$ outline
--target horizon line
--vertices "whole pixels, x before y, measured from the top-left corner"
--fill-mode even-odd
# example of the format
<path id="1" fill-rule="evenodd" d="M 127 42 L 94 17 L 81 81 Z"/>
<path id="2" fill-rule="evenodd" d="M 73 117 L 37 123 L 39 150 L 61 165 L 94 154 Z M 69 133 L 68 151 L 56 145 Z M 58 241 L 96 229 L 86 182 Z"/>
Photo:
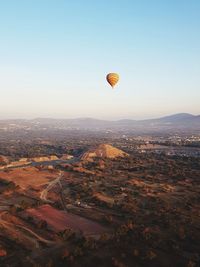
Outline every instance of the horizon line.
<path id="1" fill-rule="evenodd" d="M 39 119 L 46 120 L 50 119 L 53 120 L 87 120 L 85 119 L 91 120 L 108 121 L 118 121 L 125 120 L 140 121 L 145 120 L 158 119 L 166 117 L 174 116 L 179 115 L 189 115 L 195 117 L 196 117 L 200 116 L 200 114 L 195 114 L 184 112 L 180 112 L 182 113 L 172 113 L 161 116 L 153 116 L 152 118 L 136 119 L 131 118 L 113 119 L 102 119 L 94 117 L 73 117 L 66 118 L 58 117 L 57 118 L 51 117 L 42 117 L 24 118 L 9 118 L 5 119 L 3 118 L 1 119 L 0 117 L 0 121 L 4 121 L 21 120 L 31 121 L 34 120 L 41 120 Z"/>

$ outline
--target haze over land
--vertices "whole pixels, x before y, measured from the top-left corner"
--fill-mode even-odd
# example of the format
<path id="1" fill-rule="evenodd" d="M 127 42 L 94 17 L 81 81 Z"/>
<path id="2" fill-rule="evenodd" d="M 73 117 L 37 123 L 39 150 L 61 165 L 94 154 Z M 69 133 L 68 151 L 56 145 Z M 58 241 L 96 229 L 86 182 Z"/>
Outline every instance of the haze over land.
<path id="1" fill-rule="evenodd" d="M 162 133 L 160 132 L 169 133 L 198 133 L 200 130 L 200 115 L 194 115 L 186 113 L 177 114 L 168 116 L 155 119 L 143 120 L 135 120 L 125 119 L 112 121 L 110 120 L 99 120 L 92 118 L 63 119 L 42 118 L 38 118 L 30 120 L 19 119 L 13 120 L 0 120 L 0 130 L 5 130 L 11 128 L 15 129 L 16 128 L 37 130 L 45 127 L 49 130 L 55 129 L 60 130 L 75 130 L 110 131 L 114 131 L 134 134 L 135 133 L 141 134 L 144 133 Z"/>

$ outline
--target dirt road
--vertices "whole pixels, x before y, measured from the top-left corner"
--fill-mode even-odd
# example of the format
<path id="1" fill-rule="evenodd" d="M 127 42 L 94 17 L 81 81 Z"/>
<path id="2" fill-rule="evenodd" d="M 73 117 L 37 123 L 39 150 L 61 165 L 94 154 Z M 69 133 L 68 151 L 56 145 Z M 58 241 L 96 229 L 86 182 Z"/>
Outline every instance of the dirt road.
<path id="1" fill-rule="evenodd" d="M 48 245 L 52 245 L 56 243 L 55 242 L 50 240 L 48 240 L 42 237 L 30 229 L 25 226 L 18 224 L 14 224 L 6 221 L 2 219 L 2 215 L 4 214 L 3 212 L 0 216 L 0 227 L 2 227 L 6 229 L 10 232 L 12 232 L 16 235 L 17 233 L 18 238 L 23 239 L 23 238 L 30 241 L 32 243 L 33 243 L 36 248 L 38 248 L 40 247 L 38 241 L 42 242 Z M 28 232 L 28 236 L 27 234 Z"/>
<path id="2" fill-rule="evenodd" d="M 63 172 L 61 170 L 57 178 L 50 182 L 49 183 L 45 189 L 41 192 L 40 197 L 41 200 L 49 203 L 52 203 L 52 201 L 47 199 L 47 195 L 50 190 L 57 184 L 59 184 L 61 187 L 61 185 L 60 181 L 63 176 Z"/>

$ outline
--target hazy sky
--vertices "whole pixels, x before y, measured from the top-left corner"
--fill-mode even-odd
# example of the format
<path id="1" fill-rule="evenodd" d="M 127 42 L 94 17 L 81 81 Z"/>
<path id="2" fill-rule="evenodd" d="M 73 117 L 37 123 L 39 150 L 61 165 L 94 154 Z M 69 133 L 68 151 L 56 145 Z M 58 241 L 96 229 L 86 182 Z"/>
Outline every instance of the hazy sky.
<path id="1" fill-rule="evenodd" d="M 147 118 L 182 112 L 200 114 L 200 0 L 188 0 L 95 0 L 13 0 L 5 1 L 0 1 L 0 118 L 61 117 L 59 118 L 89 117 L 113 119 L 128 118 Z M 118 72 L 121 78 L 118 86 L 113 91 L 106 82 L 105 77 L 108 72 Z"/>

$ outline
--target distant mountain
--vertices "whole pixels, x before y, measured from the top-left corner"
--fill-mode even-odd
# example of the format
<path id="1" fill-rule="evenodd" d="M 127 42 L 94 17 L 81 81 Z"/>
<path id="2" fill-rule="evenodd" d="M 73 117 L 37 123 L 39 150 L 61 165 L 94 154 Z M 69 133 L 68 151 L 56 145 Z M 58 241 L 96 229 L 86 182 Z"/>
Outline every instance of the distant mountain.
<path id="1" fill-rule="evenodd" d="M 199 116 L 195 116 L 191 114 L 187 113 L 178 113 L 180 114 L 176 114 L 168 116 L 163 117 L 156 119 L 154 119 L 154 121 L 165 122 L 175 123 L 178 122 L 182 122 L 195 119 Z"/>
<path id="2" fill-rule="evenodd" d="M 172 115 L 164 117 L 158 119 L 150 120 L 147 121 L 153 123 L 151 122 L 157 123 L 161 125 L 170 125 L 186 127 L 191 126 L 200 126 L 200 117 L 199 115 L 197 116 L 191 114 L 185 113 L 180 113 L 178 114 Z"/>
<path id="3" fill-rule="evenodd" d="M 103 131 L 113 131 L 143 133 L 164 132 L 168 132 L 183 131 L 190 132 L 194 131 L 196 132 L 200 131 L 200 115 L 194 115 L 186 113 L 181 113 L 172 115 L 154 119 L 142 120 L 137 120 L 125 119 L 114 121 L 102 120 L 90 118 L 64 119 L 39 118 L 31 120 L 0 120 L 0 126 L 6 124 L 27 125 L 27 127 L 35 128 L 36 129 L 44 127 L 48 129 L 73 130 L 80 130 Z"/>
<path id="4" fill-rule="evenodd" d="M 175 121 L 173 120 L 179 120 L 195 118 L 197 116 L 187 113 L 177 113 L 179 114 L 175 114 L 167 116 L 160 118 L 162 120 L 168 120 L 173 121 L 171 120 Z"/>

